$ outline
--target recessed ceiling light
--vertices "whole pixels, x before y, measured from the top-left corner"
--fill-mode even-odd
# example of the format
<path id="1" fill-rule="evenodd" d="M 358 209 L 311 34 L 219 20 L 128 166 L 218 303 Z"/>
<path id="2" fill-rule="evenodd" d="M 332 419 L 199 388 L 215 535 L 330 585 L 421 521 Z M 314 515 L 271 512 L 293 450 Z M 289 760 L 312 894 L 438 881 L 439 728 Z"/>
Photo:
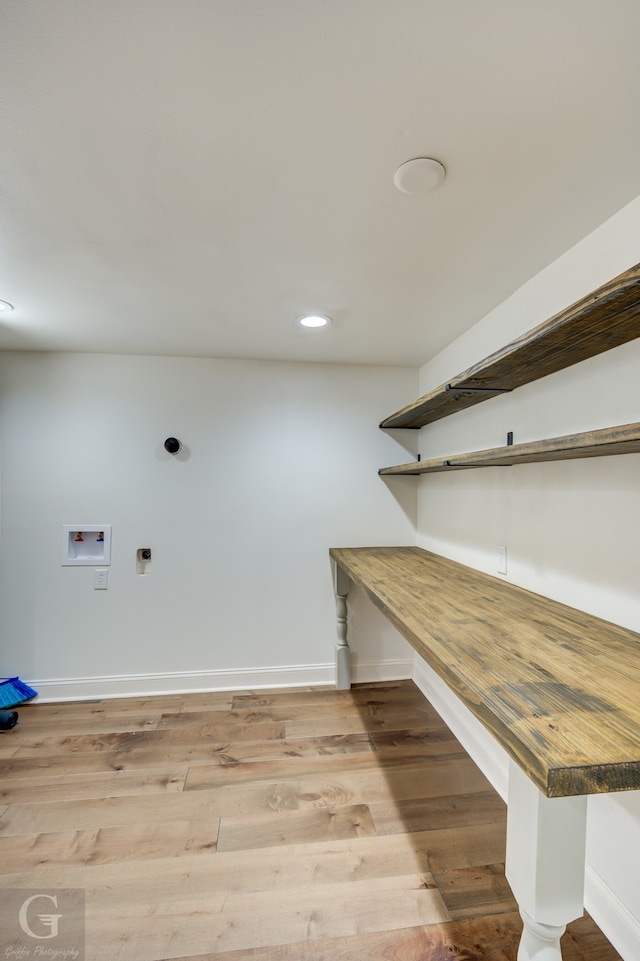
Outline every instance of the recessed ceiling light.
<path id="1" fill-rule="evenodd" d="M 12 304 L 2 300 L 0 300 L 0 311 L 10 311 L 14 309 Z"/>
<path id="2" fill-rule="evenodd" d="M 328 316 L 316 314 L 317 315 L 308 315 L 298 318 L 298 325 L 308 328 L 320 328 L 328 326 L 331 322 L 331 320 Z"/>
<path id="3" fill-rule="evenodd" d="M 415 195 L 424 195 L 436 189 L 444 181 L 446 174 L 445 166 L 439 161 L 431 158 L 414 158 L 401 165 L 395 172 L 393 180 L 398 190 L 405 193 Z"/>

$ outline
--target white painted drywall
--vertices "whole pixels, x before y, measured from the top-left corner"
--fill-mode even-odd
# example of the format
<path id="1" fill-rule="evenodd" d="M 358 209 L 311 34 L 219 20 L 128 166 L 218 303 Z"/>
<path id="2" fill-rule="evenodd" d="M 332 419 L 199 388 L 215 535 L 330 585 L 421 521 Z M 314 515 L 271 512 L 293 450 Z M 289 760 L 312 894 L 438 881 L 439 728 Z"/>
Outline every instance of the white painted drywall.
<path id="1" fill-rule="evenodd" d="M 640 632 L 640 454 L 440 474 L 419 478 L 418 545 L 496 575 L 496 545 L 508 545 L 508 580 Z M 423 458 L 505 445 L 507 432 L 513 430 L 515 443 L 640 421 L 640 343 L 639 339 L 470 410 L 456 414 L 420 431 Z M 640 197 L 537 276 L 420 371 L 421 394 L 436 386 L 640 261 Z M 640 850 L 640 791 L 630 795 L 590 799 L 588 850 L 589 878 L 595 879 L 618 920 L 607 931 L 622 953 L 634 933 L 640 937 L 640 881 L 636 867 Z"/>
<path id="2" fill-rule="evenodd" d="M 242 686 L 242 678 L 332 680 L 336 631 L 328 548 L 341 545 L 415 543 L 416 485 L 407 485 L 400 500 L 390 496 L 376 469 L 396 458 L 397 444 L 377 428 L 378 420 L 417 391 L 417 370 L 176 358 L 6 352 L 0 356 L 0 433 L 2 440 L 2 518 L 0 564 L 0 631 L 4 669 L 32 681 L 89 679 L 74 686 L 46 684 L 48 693 L 80 696 L 182 687 Z M 93 591 L 93 569 L 60 566 L 62 524 L 112 524 L 112 553 L 108 591 Z M 356 639 L 353 656 L 364 677 L 373 660 L 391 663 L 408 675 L 412 658 L 407 644 L 365 607 L 360 618 L 370 619 L 373 648 L 360 653 Z M 136 574 L 136 548 L 149 546 L 154 553 L 146 575 Z M 166 436 L 177 436 L 185 447 L 174 457 L 162 448 Z"/>

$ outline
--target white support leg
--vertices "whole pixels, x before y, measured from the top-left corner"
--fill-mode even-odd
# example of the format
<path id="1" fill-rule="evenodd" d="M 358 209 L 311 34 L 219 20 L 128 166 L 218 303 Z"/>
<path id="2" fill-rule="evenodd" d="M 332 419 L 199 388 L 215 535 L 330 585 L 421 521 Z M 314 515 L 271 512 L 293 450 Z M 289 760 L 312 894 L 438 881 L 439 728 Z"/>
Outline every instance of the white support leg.
<path id="1" fill-rule="evenodd" d="M 524 929 L 517 957 L 518 961 L 562 961 L 560 939 L 568 922 L 583 915 L 587 797 L 550 798 L 545 797 L 512 760 L 510 764 L 509 781 L 506 874 L 524 922 Z"/>
<path id="2" fill-rule="evenodd" d="M 336 648 L 336 687 L 340 690 L 348 690 L 351 686 L 351 673 L 350 652 L 347 637 L 347 597 L 350 587 L 350 579 L 338 564 L 332 561 L 334 589 L 336 600 L 337 624 L 337 634 L 338 640 Z"/>

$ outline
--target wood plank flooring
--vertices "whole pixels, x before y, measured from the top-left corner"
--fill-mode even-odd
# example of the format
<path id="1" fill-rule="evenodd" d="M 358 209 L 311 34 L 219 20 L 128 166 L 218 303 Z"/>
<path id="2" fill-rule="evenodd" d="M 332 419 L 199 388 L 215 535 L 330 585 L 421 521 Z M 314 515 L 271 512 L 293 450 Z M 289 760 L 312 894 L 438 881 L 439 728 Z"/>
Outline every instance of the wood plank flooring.
<path id="1" fill-rule="evenodd" d="M 29 889 L 80 888 L 86 893 L 87 961 L 505 961 L 515 961 L 521 924 L 504 872 L 505 805 L 411 681 L 358 685 L 350 691 L 305 688 L 276 691 L 202 694 L 21 706 L 19 726 L 0 737 L 0 887 Z M 588 916 L 570 925 L 563 941 L 564 961 L 621 961 Z M 0 931 L 0 954 L 7 950 Z"/>

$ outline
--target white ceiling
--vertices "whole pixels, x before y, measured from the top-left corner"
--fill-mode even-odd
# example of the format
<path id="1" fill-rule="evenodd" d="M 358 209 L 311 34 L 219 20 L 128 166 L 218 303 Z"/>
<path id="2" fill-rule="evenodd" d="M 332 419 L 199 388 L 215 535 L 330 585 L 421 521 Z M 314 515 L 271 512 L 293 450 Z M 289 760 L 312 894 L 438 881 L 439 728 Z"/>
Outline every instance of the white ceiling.
<path id="1" fill-rule="evenodd" d="M 0 348 L 142 353 L 420 365 L 574 243 L 640 193 L 640 3 L 636 0 L 122 0 L 2 0 L 0 7 L 0 296 L 17 308 L 0 322 Z M 400 163 L 419 155 L 440 158 L 449 174 L 441 189 L 427 197 L 409 197 L 393 187 L 393 173 Z M 295 318 L 307 311 L 327 313 L 335 320 L 330 330 L 308 332 L 295 327 Z"/>

